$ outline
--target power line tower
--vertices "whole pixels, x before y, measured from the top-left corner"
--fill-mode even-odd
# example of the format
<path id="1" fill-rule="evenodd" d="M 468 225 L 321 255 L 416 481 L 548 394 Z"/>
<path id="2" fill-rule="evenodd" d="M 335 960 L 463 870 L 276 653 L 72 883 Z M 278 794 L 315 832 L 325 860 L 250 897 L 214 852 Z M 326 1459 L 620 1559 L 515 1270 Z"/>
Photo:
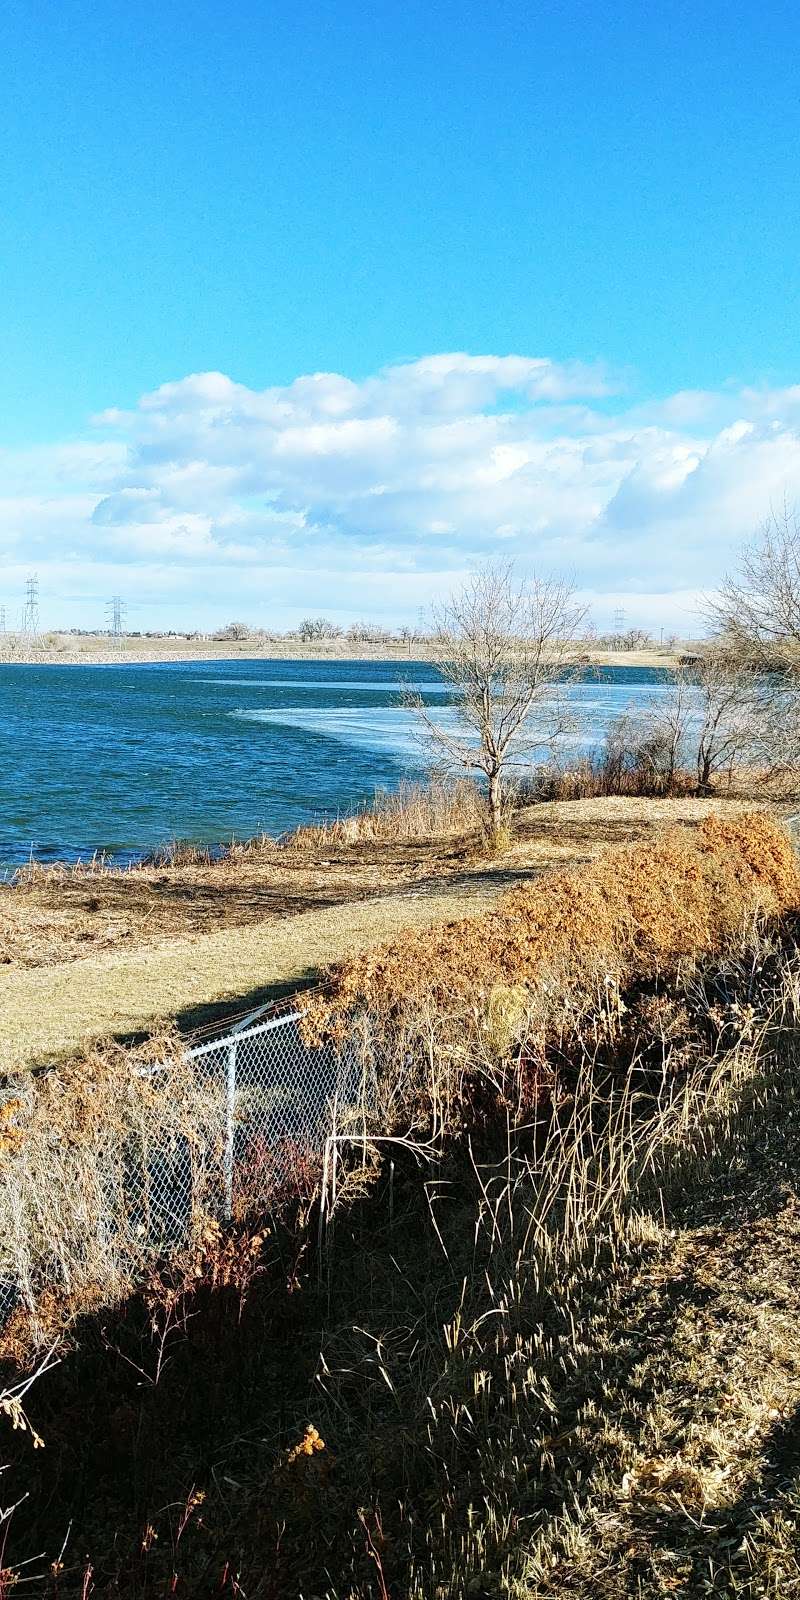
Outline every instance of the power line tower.
<path id="1" fill-rule="evenodd" d="M 37 573 L 32 573 L 26 581 L 26 600 L 23 615 L 23 633 L 35 638 L 39 632 L 39 578 Z"/>
<path id="2" fill-rule="evenodd" d="M 123 626 L 126 609 L 125 604 L 120 595 L 114 595 L 107 605 L 106 612 L 110 633 L 115 642 L 119 644 L 123 634 Z"/>
<path id="3" fill-rule="evenodd" d="M 0 634 L 5 635 L 7 631 L 6 613 L 6 609 L 5 605 L 0 605 Z"/>
<path id="4" fill-rule="evenodd" d="M 623 632 L 626 619 L 626 613 L 624 607 L 619 606 L 615 609 L 614 616 L 614 632 L 619 635 Z"/>

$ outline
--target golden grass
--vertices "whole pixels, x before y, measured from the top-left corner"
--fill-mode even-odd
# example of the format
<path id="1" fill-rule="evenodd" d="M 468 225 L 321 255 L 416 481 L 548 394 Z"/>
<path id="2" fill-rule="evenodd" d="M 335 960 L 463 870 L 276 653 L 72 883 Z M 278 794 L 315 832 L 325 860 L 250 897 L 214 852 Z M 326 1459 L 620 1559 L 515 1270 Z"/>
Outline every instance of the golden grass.
<path id="1" fill-rule="evenodd" d="M 156 878 L 153 869 L 88 882 L 88 890 L 105 911 L 83 911 L 83 888 L 78 903 L 62 894 L 60 879 L 46 896 L 39 886 L 0 893 L 0 1050 L 7 1066 L 29 1065 L 71 1052 L 99 1036 L 145 1032 L 158 1017 L 177 1017 L 187 1025 L 206 1020 L 211 1008 L 238 1010 L 315 981 L 331 962 L 344 962 L 406 928 L 424 929 L 457 918 L 472 918 L 494 904 L 510 882 L 598 854 L 602 846 L 657 832 L 667 823 L 698 823 L 712 814 L 739 815 L 739 803 L 701 800 L 629 800 L 613 798 L 535 807 L 521 821 L 521 837 L 501 862 L 421 860 L 384 867 L 381 855 L 352 869 L 321 864 L 302 877 L 302 884 L 338 903 L 282 915 L 282 877 L 270 867 L 248 879 L 246 901 L 236 922 L 222 917 L 241 878 L 233 868 L 221 903 L 216 898 L 221 869 L 189 868 Z M 375 894 L 382 879 L 396 872 L 397 893 Z M 278 910 L 269 895 L 278 875 Z M 223 921 L 214 931 L 197 931 Z"/>
<path id="2" fill-rule="evenodd" d="M 429 924 L 457 910 L 464 917 L 479 913 L 493 891 L 462 891 L 386 896 L 245 927 L 162 941 L 131 952 L 117 950 L 44 968 L 0 969 L 0 1055 L 8 1068 L 31 1066 L 76 1051 L 100 1036 L 126 1036 L 146 1030 L 160 1017 L 179 1018 L 185 1023 L 204 1021 L 209 1008 L 227 1006 L 232 1010 L 285 993 L 315 980 L 333 954 L 346 956 L 369 946 L 399 926 Z"/>
<path id="3" fill-rule="evenodd" d="M 49 1072 L 15 1078 L 4 1072 L 0 1085 L 0 1283 L 17 1283 L 25 1338 L 35 1338 L 38 1320 L 44 1317 L 50 1339 L 63 1305 L 74 1312 L 89 1305 L 107 1303 L 125 1293 L 141 1274 L 147 1259 L 161 1255 L 170 1238 L 169 1208 L 162 1193 L 162 1174 L 177 1171 L 192 1195 L 191 1222 L 218 1197 L 225 1095 L 221 1083 L 195 1073 L 174 1030 L 165 1026 L 135 1050 L 107 1043 Z M 7 1358 L 18 1336 L 13 1320 L 0 1334 L 0 1350 Z"/>
<path id="4" fill-rule="evenodd" d="M 779 917 L 800 903 L 800 868 L 788 834 L 761 811 L 730 818 L 709 816 L 696 831 L 675 827 L 651 842 L 602 855 L 589 867 L 554 873 L 533 885 L 512 891 L 483 916 L 428 930 L 409 930 L 391 942 L 337 966 L 328 973 L 326 994 L 313 1004 L 308 1023 L 310 1032 L 341 1031 L 358 1012 L 367 1011 L 373 1020 L 432 1014 L 474 1019 L 484 1016 L 488 998 L 497 984 L 527 986 L 531 991 L 595 983 L 600 972 L 616 984 L 675 966 L 683 956 L 697 957 L 719 948 L 753 916 Z"/>
<path id="5" fill-rule="evenodd" d="M 331 848 L 369 843 L 403 841 L 461 835 L 483 830 L 486 824 L 486 802 L 477 784 L 469 779 L 453 782 L 401 783 L 396 790 L 379 790 L 371 803 L 345 816 L 315 825 L 305 825 L 284 836 L 281 845 L 289 849 L 318 851 Z"/>

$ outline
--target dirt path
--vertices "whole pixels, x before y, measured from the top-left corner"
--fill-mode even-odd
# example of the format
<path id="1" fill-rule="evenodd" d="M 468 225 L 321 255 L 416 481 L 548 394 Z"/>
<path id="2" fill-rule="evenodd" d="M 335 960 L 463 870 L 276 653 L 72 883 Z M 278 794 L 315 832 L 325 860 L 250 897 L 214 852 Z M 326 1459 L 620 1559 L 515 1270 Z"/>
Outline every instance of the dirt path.
<path id="1" fill-rule="evenodd" d="M 672 822 L 696 823 L 712 809 L 728 809 L 717 802 L 605 800 L 543 805 L 520 817 L 518 843 L 499 860 L 441 858 L 389 862 L 385 852 L 366 864 L 357 853 L 304 868 L 291 894 L 279 867 L 271 885 L 269 867 L 251 884 L 246 872 L 221 875 L 214 869 L 187 874 L 133 874 L 97 880 L 55 880 L 41 892 L 17 896 L 9 890 L 5 903 L 22 925 L 15 946 L 25 945 L 38 917 L 47 917 L 46 941 L 36 933 L 39 964 L 0 964 L 0 1062 L 5 1067 L 28 1066 L 70 1053 L 92 1038 L 145 1032 L 156 1020 L 174 1017 L 185 1030 L 272 999 L 313 981 L 324 966 L 392 935 L 401 926 L 429 924 L 483 911 L 500 893 L 549 869 L 587 860 L 609 845 L 624 844 Z M 96 898 L 109 921 L 119 916 L 138 939 L 90 950 L 70 936 L 84 934 L 83 899 Z M 159 923 L 145 936 L 157 893 Z M 140 900 L 142 928 L 136 927 L 131 912 Z M 308 905 L 309 893 L 321 896 L 321 903 Z M 382 877 L 388 892 L 377 890 Z"/>
<path id="2" fill-rule="evenodd" d="M 508 886 L 503 873 L 497 880 L 437 891 L 411 891 L 296 915 L 239 929 L 225 929 L 187 939 L 166 941 L 130 952 L 111 952 L 44 968 L 5 972 L 0 983 L 0 1058 L 6 1066 L 30 1066 L 76 1050 L 84 1041 L 103 1035 L 124 1035 L 146 1029 L 159 1017 L 176 1017 L 182 1026 L 196 1026 L 231 1007 L 245 1009 L 311 981 L 323 966 L 391 935 L 399 927 L 479 913 Z"/>

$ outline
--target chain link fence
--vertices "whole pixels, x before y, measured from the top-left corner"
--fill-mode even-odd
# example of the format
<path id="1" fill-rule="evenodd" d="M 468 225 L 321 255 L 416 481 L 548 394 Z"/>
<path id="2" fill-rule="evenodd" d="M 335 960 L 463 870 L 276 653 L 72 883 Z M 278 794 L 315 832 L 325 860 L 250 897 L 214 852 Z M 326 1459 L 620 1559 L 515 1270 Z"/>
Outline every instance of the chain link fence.
<path id="1" fill-rule="evenodd" d="M 34 1312 L 42 1294 L 74 1294 L 98 1286 L 125 1285 L 157 1260 L 189 1243 L 210 1220 L 225 1224 L 247 1208 L 278 1208 L 300 1175 L 321 1172 L 326 1142 L 337 1128 L 351 1125 L 374 1098 L 360 1052 L 351 1045 L 311 1047 L 302 1039 L 302 1011 L 296 1006 L 252 1014 L 220 1036 L 196 1043 L 169 1062 L 139 1065 L 105 1087 L 105 1100 L 85 1092 L 79 1106 L 80 1134 L 71 1145 L 50 1107 L 59 1108 L 58 1071 L 11 1085 L 14 1143 L 0 1159 L 0 1328 L 20 1304 Z"/>

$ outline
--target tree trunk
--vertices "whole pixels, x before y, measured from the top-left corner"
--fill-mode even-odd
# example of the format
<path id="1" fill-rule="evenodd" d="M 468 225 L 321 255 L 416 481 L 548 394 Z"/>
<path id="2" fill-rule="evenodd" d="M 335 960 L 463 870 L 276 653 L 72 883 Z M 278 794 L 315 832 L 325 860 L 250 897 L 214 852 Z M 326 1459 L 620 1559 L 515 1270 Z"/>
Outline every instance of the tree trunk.
<path id="1" fill-rule="evenodd" d="M 502 789 L 500 771 L 489 774 L 489 787 L 488 794 L 491 834 L 493 839 L 497 838 L 500 832 L 502 817 Z"/>
<path id="2" fill-rule="evenodd" d="M 712 751 L 701 744 L 698 754 L 697 763 L 697 792 L 701 795 L 708 795 L 711 791 L 711 773 Z"/>

